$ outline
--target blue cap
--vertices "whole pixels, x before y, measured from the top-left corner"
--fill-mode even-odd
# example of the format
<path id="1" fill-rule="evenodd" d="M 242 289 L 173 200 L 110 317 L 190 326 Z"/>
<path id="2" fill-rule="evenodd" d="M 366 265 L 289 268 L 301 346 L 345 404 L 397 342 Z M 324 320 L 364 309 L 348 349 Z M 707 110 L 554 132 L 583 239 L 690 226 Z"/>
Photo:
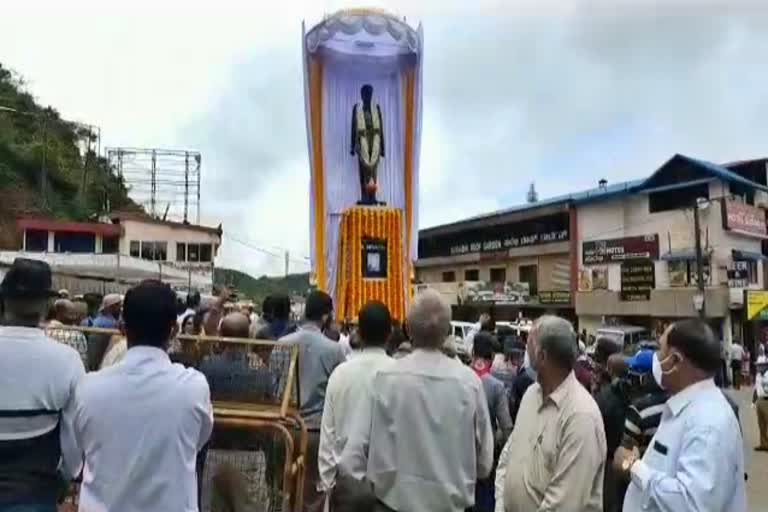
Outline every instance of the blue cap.
<path id="1" fill-rule="evenodd" d="M 654 351 L 652 350 L 641 350 L 627 360 L 627 364 L 630 370 L 637 373 L 647 373 L 652 371 L 652 363 Z"/>

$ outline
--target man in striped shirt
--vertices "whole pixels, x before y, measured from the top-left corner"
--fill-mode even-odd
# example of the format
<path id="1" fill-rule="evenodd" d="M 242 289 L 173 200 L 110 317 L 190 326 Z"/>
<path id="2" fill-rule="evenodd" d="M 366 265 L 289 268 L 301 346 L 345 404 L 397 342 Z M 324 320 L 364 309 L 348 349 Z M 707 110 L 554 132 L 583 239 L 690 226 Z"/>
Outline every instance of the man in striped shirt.
<path id="1" fill-rule="evenodd" d="M 637 379 L 641 392 L 632 400 L 626 416 L 622 445 L 627 448 L 637 447 L 642 455 L 648 446 L 660 423 L 664 406 L 669 395 L 658 386 L 651 375 L 653 350 L 642 350 L 626 361 L 633 378 Z"/>

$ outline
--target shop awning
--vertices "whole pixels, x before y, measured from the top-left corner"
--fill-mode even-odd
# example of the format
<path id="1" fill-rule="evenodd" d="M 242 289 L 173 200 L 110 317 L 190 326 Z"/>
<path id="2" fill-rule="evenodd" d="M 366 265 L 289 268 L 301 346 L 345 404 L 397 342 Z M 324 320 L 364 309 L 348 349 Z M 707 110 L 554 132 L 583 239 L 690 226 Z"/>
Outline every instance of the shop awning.
<path id="1" fill-rule="evenodd" d="M 660 259 L 667 261 L 679 261 L 696 260 L 696 254 L 695 249 L 682 249 L 678 250 L 672 251 L 662 255 Z M 706 260 L 708 260 L 710 256 L 710 251 L 702 251 L 702 257 Z"/>
<path id="2" fill-rule="evenodd" d="M 768 259 L 767 257 L 760 253 L 748 251 L 733 249 L 732 252 L 732 259 L 736 260 L 759 261 Z"/>

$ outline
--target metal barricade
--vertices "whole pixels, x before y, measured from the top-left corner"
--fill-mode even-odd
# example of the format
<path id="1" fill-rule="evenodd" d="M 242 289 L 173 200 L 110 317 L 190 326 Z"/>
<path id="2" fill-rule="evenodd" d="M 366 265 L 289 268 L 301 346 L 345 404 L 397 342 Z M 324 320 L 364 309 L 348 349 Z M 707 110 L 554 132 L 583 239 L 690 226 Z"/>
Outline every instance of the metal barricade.
<path id="1" fill-rule="evenodd" d="M 205 512 L 234 512 L 247 511 L 284 512 L 301 510 L 303 502 L 304 463 L 308 440 L 307 429 L 299 414 L 298 347 L 268 341 L 202 336 L 179 336 L 172 344 L 171 360 L 196 369 L 205 375 L 209 383 L 214 409 L 214 430 L 210 441 L 199 457 L 200 511 Z M 78 350 L 88 370 L 97 370 L 106 353 L 123 338 L 118 330 L 57 326 L 45 330 L 48 336 Z M 67 503 L 77 503 L 79 487 L 74 483 Z"/>
<path id="2" fill-rule="evenodd" d="M 275 342 L 214 337 L 180 336 L 180 350 L 209 381 L 214 408 L 214 431 L 206 453 L 202 478 L 201 511 L 250 510 L 278 511 L 300 510 L 303 502 L 304 466 L 308 437 L 306 427 L 298 414 L 298 348 Z"/>

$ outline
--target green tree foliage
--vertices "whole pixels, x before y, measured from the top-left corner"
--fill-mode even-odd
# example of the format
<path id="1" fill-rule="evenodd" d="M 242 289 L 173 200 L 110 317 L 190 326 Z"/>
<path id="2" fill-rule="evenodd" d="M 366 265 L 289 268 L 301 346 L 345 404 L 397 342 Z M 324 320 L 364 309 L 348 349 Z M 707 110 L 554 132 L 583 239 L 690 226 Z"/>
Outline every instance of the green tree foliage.
<path id="1" fill-rule="evenodd" d="M 218 286 L 229 286 L 236 289 L 240 297 L 246 297 L 260 304 L 266 296 L 271 294 L 298 295 L 305 295 L 310 287 L 308 273 L 296 274 L 290 274 L 284 277 L 271 277 L 263 276 L 257 279 L 245 273 L 236 270 L 225 268 L 215 268 L 214 282 Z"/>
<path id="2" fill-rule="evenodd" d="M 105 212 L 108 207 L 113 210 L 138 207 L 128 198 L 126 187 L 117 176 L 110 172 L 107 161 L 95 152 L 95 134 L 92 129 L 64 120 L 54 108 L 40 106 L 26 90 L 23 78 L 0 64 L 0 148 L 0 199 L 21 189 L 30 193 L 23 196 L 32 198 L 32 204 L 17 205 L 17 209 L 39 213 L 62 219 L 85 220 Z M 47 174 L 45 199 L 42 195 L 41 179 L 43 164 Z"/>

